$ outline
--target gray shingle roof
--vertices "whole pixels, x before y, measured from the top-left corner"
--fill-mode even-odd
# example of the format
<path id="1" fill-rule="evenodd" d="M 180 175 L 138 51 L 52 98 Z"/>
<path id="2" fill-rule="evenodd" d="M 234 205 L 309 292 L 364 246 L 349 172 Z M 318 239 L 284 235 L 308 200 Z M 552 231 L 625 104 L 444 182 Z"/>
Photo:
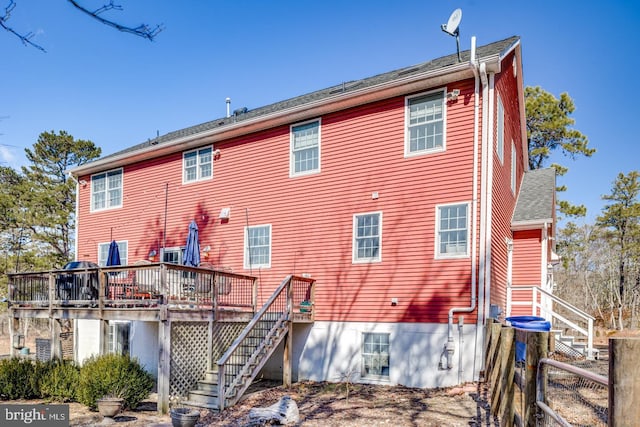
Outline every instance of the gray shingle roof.
<path id="1" fill-rule="evenodd" d="M 512 225 L 516 225 L 519 223 L 541 223 L 551 221 L 554 217 L 555 203 L 556 173 L 554 168 L 532 170 L 525 172 L 512 221 Z"/>
<path id="2" fill-rule="evenodd" d="M 452 54 L 416 65 L 358 80 L 346 82 L 327 88 L 251 110 L 237 116 L 233 115 L 228 118 L 224 117 L 168 133 L 101 158 L 103 160 L 113 156 L 118 156 L 143 149 L 153 145 L 164 145 L 176 140 L 211 130 L 224 128 L 224 126 L 255 118 L 283 110 L 300 106 L 339 94 L 346 93 L 408 77 L 418 74 L 439 69 L 458 64 L 457 54 Z M 507 51 L 520 40 L 517 35 L 506 39 L 482 46 L 477 47 L 475 56 L 479 59 L 502 54 Z M 468 62 L 470 58 L 470 50 L 461 52 L 462 62 Z"/>

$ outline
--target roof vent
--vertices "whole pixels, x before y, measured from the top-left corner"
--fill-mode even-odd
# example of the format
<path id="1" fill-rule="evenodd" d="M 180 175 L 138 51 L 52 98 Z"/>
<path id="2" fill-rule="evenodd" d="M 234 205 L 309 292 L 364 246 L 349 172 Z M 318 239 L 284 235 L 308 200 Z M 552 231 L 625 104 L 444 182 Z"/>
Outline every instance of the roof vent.
<path id="1" fill-rule="evenodd" d="M 247 113 L 248 109 L 247 107 L 241 107 L 243 108 L 239 108 L 233 111 L 233 115 L 236 116 Z"/>

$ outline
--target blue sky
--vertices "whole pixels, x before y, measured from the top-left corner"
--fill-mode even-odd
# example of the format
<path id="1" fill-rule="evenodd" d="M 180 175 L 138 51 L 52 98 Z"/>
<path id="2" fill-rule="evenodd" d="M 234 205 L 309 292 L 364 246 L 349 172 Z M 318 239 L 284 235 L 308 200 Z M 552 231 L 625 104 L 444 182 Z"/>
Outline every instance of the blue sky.
<path id="1" fill-rule="evenodd" d="M 454 8 L 462 8 L 461 49 L 469 49 L 472 35 L 476 35 L 479 46 L 518 34 L 522 39 L 525 85 L 538 85 L 555 95 L 567 91 L 576 103 L 575 127 L 587 135 L 597 152 L 591 159 L 554 159 L 571 169 L 559 182 L 570 189 L 559 197 L 588 207 L 587 221 L 592 221 L 604 206 L 600 196 L 609 193 L 617 173 L 640 169 L 640 145 L 632 126 L 640 119 L 634 77 L 640 69 L 640 37 L 636 29 L 640 22 L 640 7 L 632 1 L 379 1 L 279 1 L 115 0 L 125 9 L 104 15 L 128 25 L 163 23 L 165 28 L 153 42 L 112 29 L 82 14 L 64 0 L 14 0 L 16 4 L 8 24 L 21 33 L 34 32 L 33 41 L 47 49 L 47 54 L 26 46 L 8 32 L 0 32 L 0 77 L 3 84 L 0 99 L 0 162 L 17 168 L 25 162 L 24 149 L 32 146 L 41 132 L 65 130 L 76 138 L 92 140 L 106 155 L 161 134 L 224 116 L 226 96 L 232 98 L 232 108 L 247 107 L 251 109 L 346 81 L 367 77 L 455 52 L 455 39 L 439 30 Z M 89 8 L 97 8 L 109 1 L 81 0 Z M 9 0 L 0 0 L 1 8 L 9 4 Z"/>

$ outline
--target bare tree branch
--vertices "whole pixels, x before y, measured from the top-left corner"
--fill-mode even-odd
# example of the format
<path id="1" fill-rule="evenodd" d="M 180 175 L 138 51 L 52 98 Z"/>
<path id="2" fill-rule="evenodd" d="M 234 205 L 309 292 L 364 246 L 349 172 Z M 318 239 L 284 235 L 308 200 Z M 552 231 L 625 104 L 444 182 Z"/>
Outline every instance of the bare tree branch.
<path id="1" fill-rule="evenodd" d="M 43 47 L 31 41 L 31 38 L 35 35 L 30 32 L 26 34 L 21 34 L 16 31 L 11 27 L 6 24 L 10 17 L 11 12 L 15 7 L 16 5 L 14 1 L 10 0 L 4 11 L 4 15 L 0 16 L 0 27 L 4 28 L 4 29 L 18 37 L 24 45 L 29 45 L 44 52 L 47 52 Z"/>
<path id="2" fill-rule="evenodd" d="M 161 24 L 152 29 L 145 24 L 142 24 L 137 27 L 128 27 L 107 19 L 101 17 L 100 14 L 113 9 L 118 10 L 124 10 L 121 6 L 113 3 L 113 0 L 92 12 L 79 4 L 76 0 L 68 0 L 73 6 L 95 19 L 104 24 L 115 28 L 120 31 L 130 33 L 153 41 L 156 35 L 163 30 L 163 26 Z"/>

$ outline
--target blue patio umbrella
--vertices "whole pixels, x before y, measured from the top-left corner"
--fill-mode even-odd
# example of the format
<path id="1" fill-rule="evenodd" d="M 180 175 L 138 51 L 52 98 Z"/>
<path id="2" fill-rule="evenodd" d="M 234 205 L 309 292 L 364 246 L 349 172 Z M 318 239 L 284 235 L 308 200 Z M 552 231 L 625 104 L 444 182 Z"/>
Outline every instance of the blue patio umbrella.
<path id="1" fill-rule="evenodd" d="M 113 239 L 110 245 L 106 262 L 106 266 L 113 266 L 120 265 L 121 263 L 118 244 Z"/>
<path id="2" fill-rule="evenodd" d="M 198 228 L 196 223 L 193 219 L 189 226 L 189 230 L 186 242 L 186 246 L 184 251 L 183 262 L 184 265 L 197 267 L 200 263 L 200 250 L 198 236 Z"/>

